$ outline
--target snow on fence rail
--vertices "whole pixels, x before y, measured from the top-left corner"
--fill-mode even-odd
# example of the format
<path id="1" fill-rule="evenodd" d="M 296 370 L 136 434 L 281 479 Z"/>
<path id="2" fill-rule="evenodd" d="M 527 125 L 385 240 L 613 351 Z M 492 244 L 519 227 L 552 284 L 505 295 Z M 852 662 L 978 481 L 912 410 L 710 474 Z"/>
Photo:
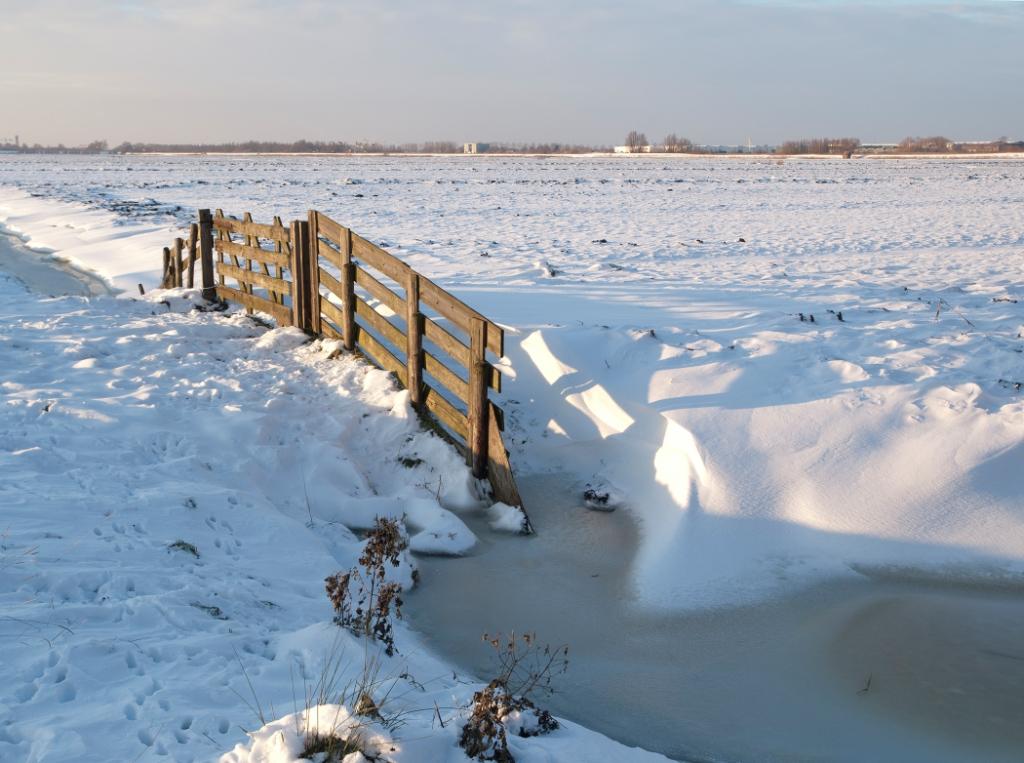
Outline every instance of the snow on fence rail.
<path id="1" fill-rule="evenodd" d="M 194 286 L 196 262 L 200 263 L 203 295 L 207 300 L 229 300 L 273 317 L 280 325 L 293 325 L 311 334 L 340 339 L 347 351 L 357 351 L 394 376 L 409 390 L 411 402 L 420 413 L 431 414 L 466 457 L 475 477 L 489 479 L 495 498 L 509 505 L 523 507 L 501 436 L 504 427 L 502 410 L 490 399 L 490 391 L 501 392 L 501 373 L 487 358 L 488 351 L 499 359 L 504 353 L 504 330 L 391 254 L 319 212 L 311 209 L 306 220 L 298 220 L 285 227 L 277 216 L 271 224 L 256 223 L 248 212 L 240 219 L 200 209 L 198 222 L 191 225 L 188 239 L 176 238 L 172 246 L 163 249 L 164 273 L 161 287 Z"/>

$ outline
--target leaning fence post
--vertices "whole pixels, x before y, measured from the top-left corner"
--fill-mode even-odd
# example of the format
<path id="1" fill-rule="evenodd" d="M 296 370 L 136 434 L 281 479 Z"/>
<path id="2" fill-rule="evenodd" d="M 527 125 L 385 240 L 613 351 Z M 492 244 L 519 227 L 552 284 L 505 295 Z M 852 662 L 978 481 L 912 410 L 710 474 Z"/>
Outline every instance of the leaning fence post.
<path id="1" fill-rule="evenodd" d="M 210 209 L 200 209 L 199 214 L 199 244 L 202 279 L 202 299 L 213 302 L 217 299 L 214 271 L 213 253 L 212 218 Z"/>
<path id="2" fill-rule="evenodd" d="M 161 284 L 161 288 L 170 288 L 171 260 L 171 252 L 168 247 L 164 247 L 162 252 L 163 260 L 163 274 Z"/>
<path id="3" fill-rule="evenodd" d="M 405 291 L 406 295 L 406 309 L 407 363 L 408 387 L 412 404 L 417 406 L 422 403 L 422 376 L 423 364 L 422 341 L 422 317 L 419 311 L 419 275 L 414 271 L 409 269 L 406 275 Z"/>
<path id="4" fill-rule="evenodd" d="M 340 250 L 342 262 L 341 271 L 341 281 L 343 289 L 343 306 L 342 335 L 344 346 L 347 351 L 354 351 L 356 343 L 355 336 L 355 265 L 352 261 L 352 234 L 350 229 L 345 228 L 340 241 Z"/>
<path id="5" fill-rule="evenodd" d="M 486 359 L 486 321 L 472 316 L 470 320 L 470 348 L 468 413 L 470 434 L 470 464 L 473 476 L 479 479 L 487 476 L 488 446 L 488 395 L 487 388 L 489 369 Z"/>

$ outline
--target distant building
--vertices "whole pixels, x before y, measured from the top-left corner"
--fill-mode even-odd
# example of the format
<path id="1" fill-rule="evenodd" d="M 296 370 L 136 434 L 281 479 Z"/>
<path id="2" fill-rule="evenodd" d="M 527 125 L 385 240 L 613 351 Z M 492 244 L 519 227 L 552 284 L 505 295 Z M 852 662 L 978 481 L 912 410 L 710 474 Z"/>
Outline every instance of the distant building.
<path id="1" fill-rule="evenodd" d="M 464 143 L 463 148 L 463 154 L 476 154 L 488 152 L 490 147 L 489 144 L 483 143 Z"/>
<path id="2" fill-rule="evenodd" d="M 641 153 L 651 153 L 654 148 L 650 145 L 643 146 L 639 146 L 635 151 L 629 146 L 616 146 L 613 148 L 613 152 L 618 154 Z"/>

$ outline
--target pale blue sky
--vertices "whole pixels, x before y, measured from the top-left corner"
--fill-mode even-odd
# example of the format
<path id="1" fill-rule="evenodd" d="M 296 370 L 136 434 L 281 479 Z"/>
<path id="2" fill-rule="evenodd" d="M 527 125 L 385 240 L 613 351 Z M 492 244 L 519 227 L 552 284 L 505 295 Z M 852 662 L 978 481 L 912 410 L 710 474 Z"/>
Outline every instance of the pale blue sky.
<path id="1" fill-rule="evenodd" d="M 30 141 L 78 143 L 94 139 L 183 142 L 264 139 L 493 140 L 616 143 L 633 127 L 658 140 L 671 131 L 700 142 L 777 142 L 790 137 L 841 133 L 871 141 L 894 141 L 911 134 L 943 134 L 957 139 L 1024 138 L 1024 3 L 1011 0 L 928 2 L 924 0 L 702 0 L 566 1 L 360 0 L 217 0 L 120 0 L 0 0 L 0 138 L 19 133 Z"/>

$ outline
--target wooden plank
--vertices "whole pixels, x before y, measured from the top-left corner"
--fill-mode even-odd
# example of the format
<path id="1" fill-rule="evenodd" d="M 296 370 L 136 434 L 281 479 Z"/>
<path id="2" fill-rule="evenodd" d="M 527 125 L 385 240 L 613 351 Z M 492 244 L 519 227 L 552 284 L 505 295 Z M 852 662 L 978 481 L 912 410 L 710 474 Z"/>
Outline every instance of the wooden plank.
<path id="1" fill-rule="evenodd" d="M 335 328 L 332 324 L 322 320 L 321 323 L 321 333 L 326 337 L 339 340 L 342 339 L 342 335 L 339 329 Z"/>
<path id="2" fill-rule="evenodd" d="M 472 318 L 470 328 L 470 352 L 468 414 L 470 431 L 469 444 L 471 459 L 470 465 L 473 476 L 479 479 L 487 476 L 489 419 L 487 406 L 489 401 L 486 382 L 489 366 L 485 360 L 486 348 L 487 322 L 479 318 Z"/>
<path id="3" fill-rule="evenodd" d="M 250 271 L 224 263 L 219 269 L 223 274 L 244 282 L 250 285 L 257 285 L 272 293 L 278 293 L 291 294 L 292 286 L 290 282 L 278 279 L 272 276 L 267 276 L 256 271 Z"/>
<path id="4" fill-rule="evenodd" d="M 423 352 L 424 368 L 427 373 L 436 379 L 439 384 L 447 389 L 463 401 L 468 401 L 469 395 L 469 384 L 428 352 Z"/>
<path id="5" fill-rule="evenodd" d="M 404 284 L 406 273 L 410 270 L 409 266 L 389 253 L 356 234 L 352 232 L 352 256 L 366 261 L 369 265 L 383 273 L 399 284 Z"/>
<path id="6" fill-rule="evenodd" d="M 426 339 L 439 347 L 442 351 L 464 367 L 468 369 L 470 362 L 469 348 L 453 335 L 430 318 L 424 318 L 424 335 Z M 501 392 L 501 375 L 498 369 L 492 366 L 488 385 L 497 392 Z"/>
<path id="7" fill-rule="evenodd" d="M 318 279 L 321 284 L 330 292 L 344 302 L 344 289 L 343 284 L 327 271 L 319 267 Z"/>
<path id="8" fill-rule="evenodd" d="M 355 272 L 355 282 L 397 314 L 404 315 L 406 307 L 402 298 L 365 270 L 357 265 Z M 409 273 L 415 272 L 410 270 Z"/>
<path id="9" fill-rule="evenodd" d="M 272 252 L 267 250 L 225 240 L 216 240 L 216 249 L 235 258 L 245 258 L 275 265 L 285 268 L 290 268 L 291 264 L 289 256 L 283 253 Z"/>
<path id="10" fill-rule="evenodd" d="M 327 260 L 337 267 L 342 267 L 341 253 L 330 246 L 327 242 L 317 239 L 317 248 L 318 256 Z M 324 234 L 321 230 L 321 236 Z"/>
<path id="11" fill-rule="evenodd" d="M 361 351 L 368 352 L 380 367 L 396 375 L 404 386 L 407 380 L 405 363 L 379 342 L 363 327 L 357 325 L 356 330 L 357 344 Z"/>
<path id="12" fill-rule="evenodd" d="M 288 308 L 274 303 L 264 298 L 246 293 L 228 286 L 218 285 L 215 290 L 219 298 L 236 302 L 246 307 L 269 314 L 276 319 L 281 326 L 290 325 L 292 321 L 292 311 Z"/>
<path id="13" fill-rule="evenodd" d="M 248 236 L 255 236 L 285 243 L 290 243 L 290 233 L 287 227 L 257 223 L 247 220 L 239 220 L 223 216 L 214 217 L 213 225 L 216 230 Z"/>
<path id="14" fill-rule="evenodd" d="M 489 403 L 489 429 L 487 474 L 495 499 L 511 506 L 523 508 L 523 502 L 518 490 L 498 425 L 498 419 L 496 407 L 493 403 Z M 530 534 L 534 531 L 524 510 L 525 524 L 523 530 L 525 534 Z"/>
<path id="15" fill-rule="evenodd" d="M 431 317 L 426 317 L 424 322 L 425 338 L 435 344 L 444 352 L 450 356 L 461 365 L 468 368 L 470 361 L 469 348 L 460 340 L 437 323 Z"/>
<path id="16" fill-rule="evenodd" d="M 317 224 L 320 234 L 331 240 L 340 247 L 347 235 L 347 229 L 336 222 L 326 215 L 320 212 L 316 212 L 317 218 Z"/>
<path id="17" fill-rule="evenodd" d="M 343 310 L 329 300 L 326 296 L 320 294 L 319 301 L 320 312 L 336 324 L 340 328 L 344 321 L 344 317 Z"/>
<path id="18" fill-rule="evenodd" d="M 470 329 L 472 319 L 476 318 L 484 321 L 487 325 L 486 347 L 497 356 L 502 357 L 504 353 L 503 341 L 504 337 L 502 329 L 482 315 L 441 288 L 425 277 L 421 277 L 421 298 L 423 302 L 450 320 L 457 326 L 468 333 Z"/>
<path id="19" fill-rule="evenodd" d="M 377 312 L 358 295 L 355 298 L 355 311 L 357 315 L 366 321 L 369 325 L 393 344 L 404 351 L 407 343 L 405 334 L 398 328 Z"/>
<path id="20" fill-rule="evenodd" d="M 424 384 L 424 393 L 423 404 L 439 421 L 464 440 L 469 440 L 469 426 L 466 416 L 436 391 Z"/>

